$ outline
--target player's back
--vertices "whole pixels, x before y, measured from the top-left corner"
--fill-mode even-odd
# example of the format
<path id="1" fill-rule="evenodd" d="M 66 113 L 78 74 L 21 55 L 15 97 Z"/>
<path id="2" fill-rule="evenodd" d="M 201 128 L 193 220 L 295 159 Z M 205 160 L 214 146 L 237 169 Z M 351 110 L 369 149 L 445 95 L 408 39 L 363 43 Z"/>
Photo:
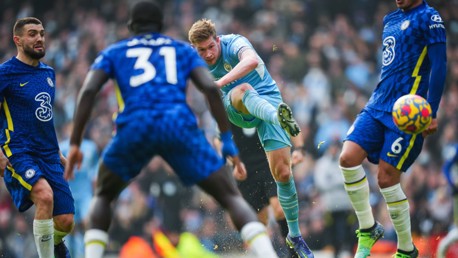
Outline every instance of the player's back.
<path id="1" fill-rule="evenodd" d="M 135 36 L 117 43 L 111 46 L 102 52 L 93 64 L 92 69 L 103 69 L 109 76 L 115 80 L 118 100 L 120 109 L 120 113 L 119 117 L 127 116 L 133 112 L 142 111 L 161 111 L 172 106 L 186 105 L 186 91 L 187 81 L 190 76 L 191 71 L 198 66 L 206 67 L 206 65 L 189 44 L 179 41 L 167 36 L 157 33 L 153 33 Z"/>

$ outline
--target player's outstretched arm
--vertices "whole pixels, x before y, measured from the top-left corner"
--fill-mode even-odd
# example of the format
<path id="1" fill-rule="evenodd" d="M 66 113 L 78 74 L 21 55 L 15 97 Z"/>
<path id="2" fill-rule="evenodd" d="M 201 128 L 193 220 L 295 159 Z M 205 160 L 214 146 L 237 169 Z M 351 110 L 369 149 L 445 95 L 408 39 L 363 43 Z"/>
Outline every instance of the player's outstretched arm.
<path id="1" fill-rule="evenodd" d="M 446 45 L 445 43 L 439 43 L 428 46 L 428 56 L 431 62 L 431 71 L 429 81 L 428 102 L 430 103 L 433 114 L 433 120 L 429 127 L 422 133 L 424 137 L 431 134 L 435 133 L 438 129 L 438 122 L 436 117 L 445 84 L 447 62 Z"/>
<path id="2" fill-rule="evenodd" d="M 70 145 L 74 144 L 80 146 L 83 136 L 84 131 L 86 124 L 90 117 L 93 108 L 95 104 L 95 100 L 98 93 L 104 84 L 109 78 L 105 72 L 101 70 L 91 70 L 87 75 L 84 82 L 81 90 L 78 97 L 75 114 L 73 119 L 74 125 L 71 135 L 70 140 Z"/>
<path id="3" fill-rule="evenodd" d="M 75 165 L 80 166 L 83 157 L 79 147 L 82 141 L 84 130 L 92 112 L 97 94 L 109 78 L 109 77 L 103 70 L 91 70 L 86 77 L 78 97 L 75 114 L 73 120 L 74 126 L 70 138 L 70 148 L 67 160 L 64 176 L 66 180 L 73 178 L 73 170 Z"/>
<path id="4" fill-rule="evenodd" d="M 239 55 L 238 57 L 240 61 L 233 69 L 217 81 L 216 80 L 217 87 L 222 87 L 228 84 L 245 76 L 255 69 L 259 64 L 259 60 L 257 54 L 254 49 L 249 48 L 245 47 L 239 51 Z"/>
<path id="5" fill-rule="evenodd" d="M 258 55 L 254 49 L 245 47 L 239 51 L 239 56 L 240 62 L 229 72 L 216 82 L 219 88 L 241 78 L 248 74 L 252 71 L 258 67 L 259 63 Z"/>

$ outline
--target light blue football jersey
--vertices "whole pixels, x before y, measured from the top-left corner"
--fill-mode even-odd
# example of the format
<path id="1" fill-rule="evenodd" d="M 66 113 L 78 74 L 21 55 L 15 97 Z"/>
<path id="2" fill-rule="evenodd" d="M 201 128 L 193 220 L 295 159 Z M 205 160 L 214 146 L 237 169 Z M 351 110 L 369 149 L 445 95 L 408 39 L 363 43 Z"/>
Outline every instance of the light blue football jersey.
<path id="1" fill-rule="evenodd" d="M 253 49 L 253 47 L 249 41 L 243 36 L 235 34 L 231 34 L 227 35 L 220 35 L 221 45 L 221 54 L 216 64 L 209 66 L 210 71 L 217 80 L 225 75 L 235 67 L 240 62 L 239 55 L 240 51 L 246 49 L 246 48 Z M 257 68 L 242 78 L 232 82 L 222 88 L 223 93 L 226 94 L 233 88 L 238 85 L 244 83 L 249 83 L 260 95 L 274 93 L 279 93 L 279 90 L 275 82 L 270 75 L 262 59 L 258 55 L 259 63 Z"/>

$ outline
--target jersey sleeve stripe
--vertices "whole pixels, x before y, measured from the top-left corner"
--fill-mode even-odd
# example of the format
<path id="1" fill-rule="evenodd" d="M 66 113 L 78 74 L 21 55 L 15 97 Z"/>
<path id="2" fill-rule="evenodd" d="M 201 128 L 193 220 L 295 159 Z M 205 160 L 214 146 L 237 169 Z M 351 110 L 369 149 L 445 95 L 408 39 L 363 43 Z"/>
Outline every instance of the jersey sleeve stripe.
<path id="1" fill-rule="evenodd" d="M 5 100 L 3 102 L 2 106 L 5 113 L 6 121 L 7 119 L 7 124 L 8 128 L 7 129 L 11 131 L 14 131 L 14 127 L 10 111 L 7 103 L 5 98 Z"/>
<path id="2" fill-rule="evenodd" d="M 4 111 L 7 122 L 7 128 L 5 128 L 5 132 L 6 140 L 3 146 L 3 148 L 7 157 L 11 157 L 12 155 L 11 149 L 9 148 L 9 144 L 11 140 L 10 131 L 14 131 L 14 127 L 11 115 L 8 104 L 7 103 L 5 99 L 2 104 L 2 107 Z"/>
<path id="3" fill-rule="evenodd" d="M 411 76 L 415 78 L 415 81 L 413 86 L 410 92 L 410 94 L 414 94 L 417 92 L 419 84 L 420 84 L 422 77 L 419 73 L 421 65 L 422 65 L 427 53 L 427 49 L 426 45 L 423 49 L 422 53 L 421 53 L 416 65 Z"/>
<path id="4" fill-rule="evenodd" d="M 5 134 L 7 139 L 5 143 L 4 144 L 3 148 L 5 152 L 7 157 L 11 157 L 12 155 L 11 149 L 9 148 L 9 144 L 11 140 L 10 134 L 8 129 L 5 129 Z"/>

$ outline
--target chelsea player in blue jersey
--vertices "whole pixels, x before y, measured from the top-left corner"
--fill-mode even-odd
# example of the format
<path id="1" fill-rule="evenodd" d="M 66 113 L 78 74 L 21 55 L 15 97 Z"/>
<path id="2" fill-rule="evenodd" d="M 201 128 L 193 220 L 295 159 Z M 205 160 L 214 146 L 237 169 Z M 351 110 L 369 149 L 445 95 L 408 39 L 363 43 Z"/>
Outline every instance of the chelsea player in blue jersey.
<path id="1" fill-rule="evenodd" d="M 421 152 L 424 137 L 435 132 L 438 125 L 436 116 L 444 86 L 446 71 L 446 34 L 444 24 L 438 12 L 422 0 L 396 0 L 397 10 L 385 16 L 383 22 L 383 55 L 380 81 L 362 112 L 358 115 L 347 136 L 340 157 L 340 167 L 343 174 L 346 189 L 359 221 L 359 228 L 357 232 L 358 246 L 355 257 L 359 258 L 368 256 L 372 247 L 379 238 L 383 236 L 384 230 L 381 224 L 375 221 L 369 201 L 369 187 L 364 169 L 361 164 L 365 158 L 378 165 L 378 185 L 387 205 L 388 211 L 396 232 L 398 241 L 395 257 L 418 257 L 418 252 L 412 240 L 409 203 L 400 183 L 401 174 L 409 168 Z M 433 118 L 431 125 L 422 134 L 414 135 L 404 133 L 397 129 L 392 120 L 391 110 L 395 101 L 404 94 L 416 94 L 422 96 L 428 100 L 432 108 Z"/>
<path id="2" fill-rule="evenodd" d="M 294 179 L 291 170 L 291 144 L 290 137 L 299 135 L 300 129 L 293 117 L 290 109 L 282 100 L 281 94 L 275 82 L 270 75 L 265 65 L 248 40 L 241 35 L 236 34 L 222 35 L 217 36 L 214 22 L 207 19 L 201 19 L 193 24 L 188 33 L 188 39 L 197 50 L 199 54 L 206 62 L 218 85 L 223 93 L 223 102 L 230 121 L 235 125 L 244 128 L 251 128 L 256 127 L 262 145 L 266 153 L 272 175 L 276 181 L 279 201 L 283 209 L 289 228 L 289 233 L 286 239 L 287 244 L 301 257 L 313 257 L 313 254 L 303 239 L 300 232 L 298 215 L 299 211 L 297 195 Z M 302 154 L 298 148 L 293 154 L 293 160 Z"/>
<path id="3" fill-rule="evenodd" d="M 120 109 L 116 119 L 116 134 L 104 151 L 99 169 L 95 192 L 89 213 L 89 228 L 85 233 L 86 257 L 101 258 L 108 240 L 107 232 L 112 218 L 112 206 L 119 194 L 150 160 L 154 155 L 159 155 L 168 162 L 185 185 L 198 185 L 217 200 L 229 213 L 235 226 L 258 257 L 277 257 L 268 236 L 264 225 L 257 220 L 256 214 L 242 197 L 225 165 L 225 161 L 209 143 L 202 130 L 198 128 L 195 116 L 186 102 L 186 87 L 189 78 L 205 95 L 221 132 L 222 150 L 223 156 L 228 156 L 233 159 L 235 166 L 242 166 L 237 155 L 238 151 L 231 138 L 230 126 L 217 88 L 204 62 L 190 45 L 159 33 L 163 24 L 163 14 L 158 4 L 152 1 L 141 1 L 132 6 L 127 28 L 136 35 L 112 45 L 102 51 L 93 64 L 85 80 L 78 99 L 65 174 L 66 178 L 72 178 L 74 166 L 81 164 L 82 158 L 80 147 L 85 126 L 90 116 L 97 93 L 109 78 L 116 80 L 116 90 Z"/>
<path id="4" fill-rule="evenodd" d="M 2 128 L 0 135 L 2 146 L 0 162 L 0 174 L 4 176 L 5 183 L 19 211 L 24 212 L 34 204 L 36 208 L 33 223 L 33 232 L 38 253 L 40 258 L 66 258 L 71 257 L 62 239 L 73 229 L 74 201 L 68 185 L 63 176 L 66 159 L 59 150 L 53 119 L 52 107 L 55 95 L 55 73 L 53 69 L 39 60 L 45 56 L 45 31 L 41 21 L 33 17 L 26 17 L 16 21 L 13 31 L 13 39 L 17 49 L 17 56 L 0 65 L 0 99 L 2 103 L 0 117 Z"/>

